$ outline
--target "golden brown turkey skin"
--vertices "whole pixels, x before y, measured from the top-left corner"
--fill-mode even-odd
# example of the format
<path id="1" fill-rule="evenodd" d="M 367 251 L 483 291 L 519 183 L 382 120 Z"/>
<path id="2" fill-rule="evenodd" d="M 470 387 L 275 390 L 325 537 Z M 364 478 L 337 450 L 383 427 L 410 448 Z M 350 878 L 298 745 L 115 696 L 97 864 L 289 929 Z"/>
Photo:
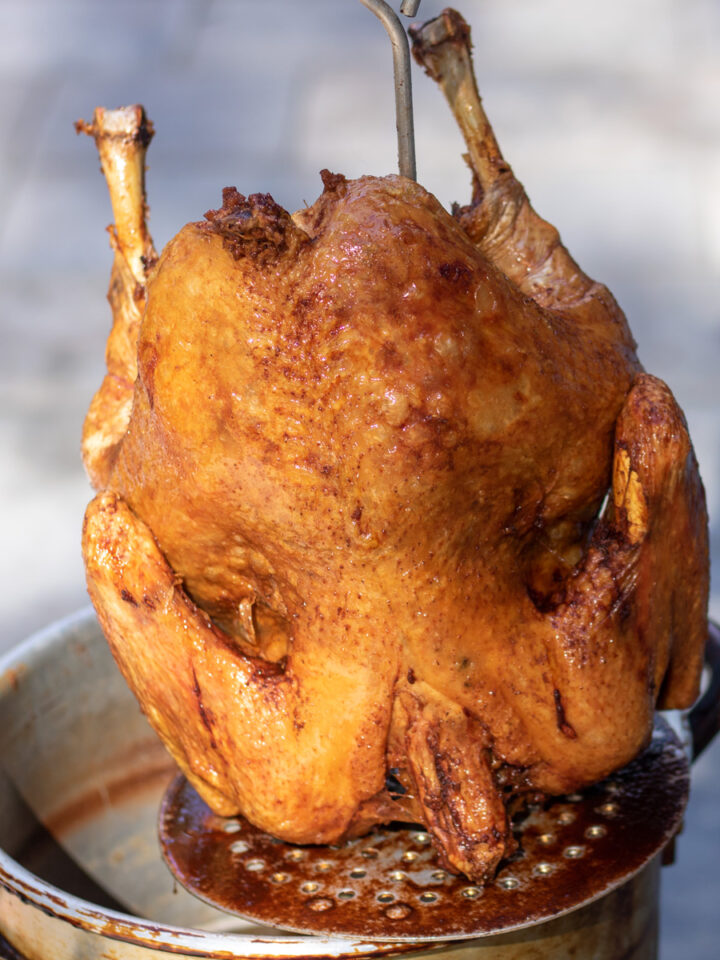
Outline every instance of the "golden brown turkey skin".
<path id="1" fill-rule="evenodd" d="M 521 787 L 563 792 L 598 778 L 632 757 L 647 737 L 657 692 L 673 648 L 672 624 L 676 573 L 664 531 L 702 538 L 701 500 L 683 422 L 665 386 L 638 372 L 627 334 L 610 341 L 607 325 L 580 327 L 528 300 L 478 252 L 455 221 L 419 185 L 393 177 L 350 182 L 334 178 L 315 209 L 299 218 L 309 236 L 277 210 L 274 237 L 291 235 L 279 251 L 244 235 L 253 204 L 229 204 L 222 223 L 189 224 L 166 248 L 151 282 L 138 347 L 139 374 L 132 417 L 105 496 L 89 508 L 85 542 L 90 590 L 118 659 L 148 712 L 201 792 L 223 813 L 240 810 L 269 831 L 299 842 L 329 841 L 387 811 L 386 770 L 394 767 L 408 792 L 393 808 L 428 821 L 455 866 L 477 876 L 506 851 L 507 831 L 491 768 L 499 763 L 523 769 Z M 607 490 L 614 443 L 621 477 L 607 518 L 599 523 L 581 567 L 561 584 L 558 596 L 532 600 L 527 588 L 556 526 L 582 532 Z M 441 816 L 453 800 L 463 807 L 458 819 L 481 852 L 454 856 Z M 677 666 L 678 684 L 693 687 L 697 665 L 692 656 Z M 184 596 L 179 584 L 228 634 L 224 637 Z M 624 504 L 639 488 L 644 510 Z M 456 772 L 438 776 L 441 762 Z"/>
<path id="2" fill-rule="evenodd" d="M 232 633 L 243 635 L 236 611 L 243 596 L 258 596 L 257 605 L 290 623 L 309 616 L 327 588 L 333 595 L 322 615 L 335 617 L 361 591 L 358 580 L 370 576 L 363 600 L 375 609 L 384 579 L 408 585 L 412 618 L 437 594 L 446 639 L 448 611 L 458 608 L 452 582 L 472 583 L 493 555 L 493 583 L 515 578 L 524 548 L 548 527 L 593 516 L 608 486 L 613 428 L 638 365 L 625 338 L 608 343 L 606 325 L 584 329 L 524 298 L 469 242 L 463 231 L 425 190 L 411 182 L 394 177 L 337 184 L 321 199 L 315 236 L 271 260 L 255 252 L 254 240 L 236 261 L 212 224 L 190 224 L 167 246 L 152 282 L 138 348 L 139 373 L 132 419 L 110 482 L 154 531 L 172 567 L 205 610 Z M 412 620 L 404 628 L 407 644 L 416 633 Z M 236 242 L 241 243 L 244 220 L 238 214 Z M 448 566 L 464 572 L 446 583 Z M 300 232 L 288 218 L 287 231 Z"/>
<path id="3" fill-rule="evenodd" d="M 150 275 L 137 345 L 137 381 L 124 436 L 102 455 L 107 472 L 86 515 L 83 544 L 90 594 L 118 663 L 154 726 L 188 777 L 217 812 L 242 814 L 278 837 L 297 842 L 331 842 L 393 818 L 425 822 L 446 865 L 482 881 L 513 848 L 505 801 L 526 791 L 566 792 L 590 783 L 629 761 L 649 738 L 655 704 L 686 707 L 695 695 L 706 629 L 707 539 L 703 491 L 682 415 L 664 383 L 642 372 L 622 313 L 607 290 L 586 277 L 534 211 L 507 166 L 476 161 L 475 203 L 452 217 L 419 185 L 399 177 L 346 179 L 325 173 L 325 191 L 315 205 L 291 217 L 264 194 L 246 199 L 230 188 L 221 209 L 179 231 Z M 109 395 L 105 402 L 109 419 L 120 417 Z"/>

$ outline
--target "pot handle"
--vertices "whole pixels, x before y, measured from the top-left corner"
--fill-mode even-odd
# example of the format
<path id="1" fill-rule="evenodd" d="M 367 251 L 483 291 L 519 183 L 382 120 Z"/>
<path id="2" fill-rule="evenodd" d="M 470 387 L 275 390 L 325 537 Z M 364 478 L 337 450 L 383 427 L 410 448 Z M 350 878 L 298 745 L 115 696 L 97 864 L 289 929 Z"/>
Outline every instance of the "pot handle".
<path id="1" fill-rule="evenodd" d="M 710 672 L 710 681 L 705 691 L 686 716 L 689 724 L 692 743 L 692 757 L 693 763 L 711 742 L 720 729 L 720 628 L 710 621 L 705 652 L 705 663 Z"/>

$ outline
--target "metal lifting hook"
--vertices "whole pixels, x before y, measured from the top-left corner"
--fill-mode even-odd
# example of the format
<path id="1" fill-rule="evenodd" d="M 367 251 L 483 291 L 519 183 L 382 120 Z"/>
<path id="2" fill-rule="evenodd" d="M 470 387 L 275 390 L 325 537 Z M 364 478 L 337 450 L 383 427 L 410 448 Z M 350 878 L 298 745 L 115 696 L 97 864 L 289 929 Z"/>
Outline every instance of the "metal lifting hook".
<path id="1" fill-rule="evenodd" d="M 398 139 L 398 161 L 400 174 L 411 179 L 416 180 L 416 168 L 410 63 L 410 53 L 407 35 L 397 15 L 384 0 L 360 0 L 363 5 L 373 12 L 382 22 L 391 40 L 393 51 L 396 115 L 396 123 Z M 405 16 L 415 16 L 421 0 L 403 0 L 400 10 Z"/>

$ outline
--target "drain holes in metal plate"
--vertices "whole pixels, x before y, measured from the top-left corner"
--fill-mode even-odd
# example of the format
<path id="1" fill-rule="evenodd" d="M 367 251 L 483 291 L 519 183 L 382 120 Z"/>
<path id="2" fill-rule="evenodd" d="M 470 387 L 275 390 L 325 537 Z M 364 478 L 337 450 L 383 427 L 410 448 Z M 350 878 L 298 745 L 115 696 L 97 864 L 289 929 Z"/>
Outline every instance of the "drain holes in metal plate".
<path id="1" fill-rule="evenodd" d="M 600 824 L 590 825 L 585 832 L 585 836 L 589 839 L 598 839 L 605 836 L 607 833 L 607 828 Z"/>
<path id="2" fill-rule="evenodd" d="M 218 852 L 239 874 L 238 890 L 255 884 L 258 921 L 334 936 L 393 939 L 408 936 L 421 941 L 423 933 L 434 939 L 473 937 L 511 927 L 534 910 L 549 920 L 559 903 L 579 907 L 597 894 L 597 882 L 622 880 L 658 850 L 680 815 L 668 818 L 666 810 L 681 810 L 687 778 L 684 758 L 668 734 L 668 745 L 659 768 L 656 751 L 626 775 L 631 787 L 605 783 L 594 788 L 580 801 L 571 793 L 546 805 L 534 804 L 512 821 L 515 829 L 522 825 L 521 852 L 508 855 L 498 878 L 484 886 L 452 874 L 439 861 L 425 829 L 398 825 L 332 848 L 278 845 L 237 816 L 226 820 L 208 812 L 187 786 L 179 786 L 162 808 L 178 811 L 174 818 L 161 814 L 163 849 L 170 855 L 194 856 L 197 835 L 203 841 L 211 833 Z M 628 846 L 627 857 L 618 862 L 616 846 L 607 838 L 640 820 L 647 825 Z M 228 896 L 211 901 L 231 910 L 247 907 Z M 657 801 L 658 789 L 665 807 Z M 188 817 L 194 832 L 188 833 Z"/>
<path id="3" fill-rule="evenodd" d="M 258 859 L 252 859 L 247 861 L 244 865 L 246 870 L 253 872 L 259 872 L 265 869 L 266 864 L 264 860 Z"/>
<path id="4" fill-rule="evenodd" d="M 509 890 L 515 889 L 519 886 L 519 882 L 516 877 L 510 876 L 499 878 L 498 885 L 504 889 Z"/>
<path id="5" fill-rule="evenodd" d="M 468 900 L 474 900 L 478 898 L 482 895 L 482 889 L 477 887 L 465 887 L 461 892 L 462 897 Z"/>
<path id="6" fill-rule="evenodd" d="M 328 898 L 320 897 L 309 901 L 307 905 L 310 909 L 316 912 L 323 912 L 332 909 L 334 905 L 333 901 Z"/>
<path id="7" fill-rule="evenodd" d="M 437 902 L 439 898 L 437 894 L 430 892 L 425 892 L 419 895 L 419 900 L 424 904 L 428 904 Z"/>
<path id="8" fill-rule="evenodd" d="M 387 907 L 384 911 L 384 915 L 391 920 L 398 920 L 405 919 L 413 913 L 413 909 L 409 904 L 402 902 L 397 902 Z"/>
<path id="9" fill-rule="evenodd" d="M 298 862 L 304 860 L 306 856 L 306 851 L 299 849 L 290 849 L 285 855 L 286 859 L 294 862 Z"/>

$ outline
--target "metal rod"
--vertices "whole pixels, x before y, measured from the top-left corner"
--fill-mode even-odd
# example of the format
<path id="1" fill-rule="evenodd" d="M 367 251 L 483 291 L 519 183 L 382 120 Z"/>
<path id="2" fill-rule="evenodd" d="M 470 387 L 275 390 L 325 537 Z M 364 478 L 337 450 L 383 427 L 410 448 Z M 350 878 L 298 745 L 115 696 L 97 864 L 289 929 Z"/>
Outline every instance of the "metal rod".
<path id="1" fill-rule="evenodd" d="M 407 17 L 414 17 L 417 13 L 421 0 L 403 0 L 400 8 L 400 12 Z"/>
<path id="2" fill-rule="evenodd" d="M 396 119 L 398 142 L 398 161 L 400 174 L 411 179 L 416 180 L 416 169 L 409 43 L 406 33 L 397 15 L 384 0 L 360 0 L 363 5 L 374 13 L 382 22 L 392 42 L 395 91 Z M 408 5 L 420 5 L 414 0 L 409 0 Z"/>

